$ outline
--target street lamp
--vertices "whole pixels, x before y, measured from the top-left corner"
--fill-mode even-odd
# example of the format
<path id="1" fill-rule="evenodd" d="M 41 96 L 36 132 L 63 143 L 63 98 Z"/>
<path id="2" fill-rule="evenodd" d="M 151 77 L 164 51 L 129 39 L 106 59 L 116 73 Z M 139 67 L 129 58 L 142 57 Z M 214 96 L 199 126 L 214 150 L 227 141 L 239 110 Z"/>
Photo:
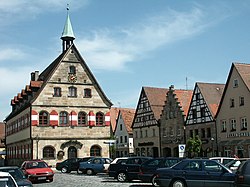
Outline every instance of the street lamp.
<path id="1" fill-rule="evenodd" d="M 38 159 L 38 146 L 39 138 L 38 133 L 35 138 L 36 142 L 36 159 Z"/>

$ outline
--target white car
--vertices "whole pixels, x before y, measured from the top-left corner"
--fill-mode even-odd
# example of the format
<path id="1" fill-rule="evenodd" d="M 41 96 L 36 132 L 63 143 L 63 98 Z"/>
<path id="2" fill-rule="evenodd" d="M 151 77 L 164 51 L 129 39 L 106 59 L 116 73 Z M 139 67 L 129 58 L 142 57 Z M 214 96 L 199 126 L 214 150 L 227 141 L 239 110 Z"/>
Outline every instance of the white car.
<path id="1" fill-rule="evenodd" d="M 231 161 L 237 159 L 233 157 L 212 157 L 208 159 L 213 160 L 214 160 L 218 162 L 219 162 L 224 165 L 230 162 Z"/>
<path id="2" fill-rule="evenodd" d="M 3 187 L 18 187 L 18 186 L 15 180 L 12 176 L 12 175 L 7 172 L 0 172 L 0 186 Z"/>

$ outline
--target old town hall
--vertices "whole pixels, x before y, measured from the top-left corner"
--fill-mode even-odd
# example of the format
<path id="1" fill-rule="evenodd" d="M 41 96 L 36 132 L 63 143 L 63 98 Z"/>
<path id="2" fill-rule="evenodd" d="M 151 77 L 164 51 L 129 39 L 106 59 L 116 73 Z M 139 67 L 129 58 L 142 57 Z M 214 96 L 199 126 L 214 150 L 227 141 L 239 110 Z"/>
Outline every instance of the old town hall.
<path id="1" fill-rule="evenodd" d="M 110 136 L 110 108 L 112 103 L 106 96 L 82 57 L 73 42 L 75 38 L 70 20 L 69 13 L 68 13 L 61 39 L 62 41 L 62 52 L 41 74 L 37 71 L 31 73 L 31 78 L 30 83 L 23 88 L 11 101 L 12 110 L 6 119 L 6 141 L 7 159 L 10 165 L 19 165 L 23 160 L 32 159 L 42 159 L 53 166 L 58 161 L 73 157 L 96 156 L 109 156 L 109 147 L 105 142 Z"/>

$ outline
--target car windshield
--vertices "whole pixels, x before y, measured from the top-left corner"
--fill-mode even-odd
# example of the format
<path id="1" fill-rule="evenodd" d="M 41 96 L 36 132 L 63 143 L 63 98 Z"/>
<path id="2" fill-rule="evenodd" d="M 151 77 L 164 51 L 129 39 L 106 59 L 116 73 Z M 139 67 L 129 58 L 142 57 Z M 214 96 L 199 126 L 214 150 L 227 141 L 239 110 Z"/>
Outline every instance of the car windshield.
<path id="1" fill-rule="evenodd" d="M 14 182 L 11 177 L 0 177 L 0 187 L 16 187 L 15 183 Z"/>
<path id="2" fill-rule="evenodd" d="M 39 168 L 43 168 L 48 167 L 46 163 L 44 162 L 31 162 L 27 163 L 26 169 L 27 168 L 28 169 Z"/>
<path id="3" fill-rule="evenodd" d="M 26 178 L 22 171 L 19 169 L 0 169 L 0 171 L 9 172 L 12 176 L 14 179 L 18 180 Z"/>

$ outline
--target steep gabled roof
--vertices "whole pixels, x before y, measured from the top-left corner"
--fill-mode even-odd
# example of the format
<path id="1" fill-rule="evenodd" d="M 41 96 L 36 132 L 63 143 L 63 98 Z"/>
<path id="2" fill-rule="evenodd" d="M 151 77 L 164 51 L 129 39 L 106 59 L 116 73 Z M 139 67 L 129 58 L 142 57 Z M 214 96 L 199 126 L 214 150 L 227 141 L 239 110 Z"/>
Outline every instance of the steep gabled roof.
<path id="1" fill-rule="evenodd" d="M 192 99 L 193 90 L 180 90 L 182 89 L 178 90 L 178 89 L 173 92 L 176 94 L 176 98 L 178 98 L 178 102 L 180 102 L 179 106 L 181 106 L 183 111 L 183 113 L 186 117 L 188 112 L 188 111 L 190 104 L 190 103 Z"/>
<path id="2" fill-rule="evenodd" d="M 122 115 L 122 118 L 126 127 L 128 133 L 131 134 L 132 132 L 132 125 L 135 114 L 135 109 L 124 108 L 120 110 L 120 114 Z"/>
<path id="3" fill-rule="evenodd" d="M 113 132 L 115 132 L 116 124 L 116 120 L 117 120 L 120 108 L 116 107 L 111 107 L 110 109 L 110 113 L 111 127 Z"/>
<path id="4" fill-rule="evenodd" d="M 239 76 L 243 79 L 242 80 L 250 92 L 250 64 L 240 63 L 232 63 L 229 73 L 228 77 L 227 78 L 226 84 L 221 98 L 218 110 L 217 109 L 216 118 L 218 114 L 218 112 L 219 112 L 227 90 L 232 73 L 234 69 L 238 72 Z"/>
<path id="5" fill-rule="evenodd" d="M 92 73 L 84 60 L 77 49 L 73 43 L 71 46 L 60 55 L 44 70 L 39 76 L 38 80 L 43 81 L 43 85 L 39 91 L 40 93 L 44 87 L 47 83 L 48 81 L 56 70 L 59 65 L 64 58 L 69 52 L 70 54 L 71 49 L 75 51 L 76 55 L 80 58 L 80 62 L 86 71 L 86 72 L 93 83 L 93 85 L 97 87 L 97 90 L 104 102 L 109 107 L 113 106 L 112 105 L 111 101 L 108 99 L 102 90 L 100 86 Z M 33 101 L 37 98 L 35 97 L 34 97 Z M 40 94 L 36 94 L 37 97 Z"/>
<path id="6" fill-rule="evenodd" d="M 168 89 L 164 88 L 146 87 L 141 88 L 143 89 L 147 97 L 150 104 L 152 110 L 154 114 L 155 119 L 158 120 L 160 119 L 160 117 L 163 107 L 165 103 L 166 97 L 166 95 L 168 91 Z"/>
<path id="7" fill-rule="evenodd" d="M 199 82 L 195 84 L 198 86 L 201 93 L 213 117 L 215 117 L 216 114 L 219 106 L 222 95 L 224 90 L 225 84 L 211 83 L 203 83 Z"/>

